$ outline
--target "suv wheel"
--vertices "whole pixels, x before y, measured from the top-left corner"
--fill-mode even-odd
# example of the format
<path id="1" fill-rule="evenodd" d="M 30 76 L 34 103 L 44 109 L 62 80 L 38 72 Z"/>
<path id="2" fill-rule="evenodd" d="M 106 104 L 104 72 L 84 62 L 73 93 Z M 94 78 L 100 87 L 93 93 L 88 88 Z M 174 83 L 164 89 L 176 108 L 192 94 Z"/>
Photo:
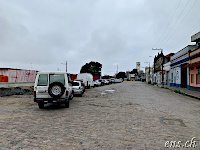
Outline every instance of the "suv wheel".
<path id="1" fill-rule="evenodd" d="M 44 108 L 44 103 L 43 102 L 39 102 L 38 105 L 40 109 Z"/>
<path id="2" fill-rule="evenodd" d="M 69 108 L 69 100 L 64 104 L 65 108 Z"/>

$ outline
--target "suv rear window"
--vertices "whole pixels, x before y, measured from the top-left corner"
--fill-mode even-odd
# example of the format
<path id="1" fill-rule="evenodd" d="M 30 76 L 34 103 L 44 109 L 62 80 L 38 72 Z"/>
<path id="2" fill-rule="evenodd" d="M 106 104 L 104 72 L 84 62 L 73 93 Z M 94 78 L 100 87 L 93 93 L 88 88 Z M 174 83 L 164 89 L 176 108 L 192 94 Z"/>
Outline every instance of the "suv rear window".
<path id="1" fill-rule="evenodd" d="M 36 85 L 41 86 L 47 86 L 48 82 L 48 75 L 46 74 L 40 74 L 38 80 L 38 84 Z"/>
<path id="2" fill-rule="evenodd" d="M 54 82 L 59 82 L 63 84 L 64 86 L 65 84 L 64 74 L 50 74 L 49 77 L 49 81 L 50 79 L 49 84 L 50 84 Z"/>

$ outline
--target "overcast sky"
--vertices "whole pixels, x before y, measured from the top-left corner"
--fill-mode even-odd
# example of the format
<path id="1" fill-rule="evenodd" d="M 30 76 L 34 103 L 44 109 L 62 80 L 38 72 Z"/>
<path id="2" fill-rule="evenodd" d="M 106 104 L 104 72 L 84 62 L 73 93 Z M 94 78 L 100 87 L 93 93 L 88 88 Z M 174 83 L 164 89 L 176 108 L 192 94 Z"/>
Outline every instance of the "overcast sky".
<path id="1" fill-rule="evenodd" d="M 136 62 L 141 62 L 141 68 L 149 65 L 143 62 L 149 62 L 153 65 L 153 58 L 149 57 L 157 55 L 158 51 L 152 51 L 152 48 L 162 48 L 165 55 L 172 52 L 176 53 L 183 48 L 191 43 L 191 36 L 200 31 L 200 0 L 0 0 L 0 68 L 8 68 L 31 69 L 43 71 L 49 70 L 54 71 L 58 70 L 65 71 L 65 65 L 60 63 L 68 62 L 68 72 L 73 73 L 79 73 L 81 66 L 91 61 L 96 61 L 103 64 L 102 73 L 112 75 L 117 71 L 118 64 L 118 71 L 129 71 L 136 67 Z"/>

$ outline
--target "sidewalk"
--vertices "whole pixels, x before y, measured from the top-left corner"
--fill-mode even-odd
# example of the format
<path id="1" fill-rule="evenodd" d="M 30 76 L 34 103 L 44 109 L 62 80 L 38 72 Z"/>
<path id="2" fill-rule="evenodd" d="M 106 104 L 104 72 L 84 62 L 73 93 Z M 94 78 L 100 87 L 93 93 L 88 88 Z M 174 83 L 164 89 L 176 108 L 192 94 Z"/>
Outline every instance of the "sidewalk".
<path id="1" fill-rule="evenodd" d="M 186 88 L 181 88 L 165 85 L 164 84 L 164 88 L 166 88 L 167 90 L 167 88 L 172 91 L 175 91 L 176 89 L 176 93 L 182 94 L 196 99 L 200 100 L 200 92 L 199 91 L 195 91 L 189 90 Z M 158 86 L 161 87 L 161 85 Z"/>

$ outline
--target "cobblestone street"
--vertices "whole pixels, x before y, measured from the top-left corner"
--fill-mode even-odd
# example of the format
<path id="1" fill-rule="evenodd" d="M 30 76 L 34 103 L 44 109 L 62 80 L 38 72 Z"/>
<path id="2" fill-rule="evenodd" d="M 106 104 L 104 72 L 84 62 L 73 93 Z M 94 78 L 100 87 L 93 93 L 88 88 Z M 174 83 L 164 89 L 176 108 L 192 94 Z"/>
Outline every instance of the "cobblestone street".
<path id="1" fill-rule="evenodd" d="M 167 149 L 165 146 L 166 141 L 180 141 L 183 143 L 190 140 L 195 137 L 197 148 L 184 148 L 187 149 L 200 149 L 200 101 L 195 99 L 172 92 L 169 90 L 146 84 L 142 82 L 125 82 L 116 84 L 88 89 L 86 91 L 82 97 L 75 97 L 70 103 L 70 108 L 64 108 L 64 106 L 52 105 L 46 105 L 44 109 L 39 109 L 37 104 L 33 102 L 33 95 L 17 95 L 6 97 L 0 97 L 0 150 L 15 149 L 67 149 L 71 150 L 96 149 L 111 149 L 155 150 L 163 150 Z M 185 149 L 182 147 L 176 149 Z"/>

